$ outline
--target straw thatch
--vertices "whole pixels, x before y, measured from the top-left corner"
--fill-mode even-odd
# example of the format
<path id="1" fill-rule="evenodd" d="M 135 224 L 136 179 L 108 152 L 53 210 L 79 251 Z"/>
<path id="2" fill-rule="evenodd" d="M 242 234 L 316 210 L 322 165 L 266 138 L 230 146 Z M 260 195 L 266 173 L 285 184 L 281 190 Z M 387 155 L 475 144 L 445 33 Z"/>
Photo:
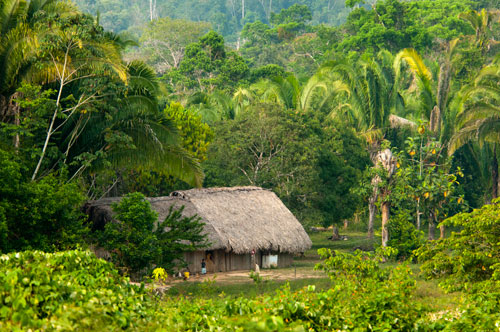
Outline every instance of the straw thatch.
<path id="1" fill-rule="evenodd" d="M 303 252 L 311 247 L 311 241 L 300 223 L 273 192 L 257 187 L 235 187 L 231 188 L 218 188 L 196 189 L 174 192 L 168 197 L 149 198 L 152 207 L 159 215 L 159 220 L 163 221 L 168 213 L 170 206 L 185 206 L 184 215 L 191 216 L 196 214 L 201 217 L 205 224 L 204 231 L 211 245 L 207 250 L 223 249 L 238 254 L 248 253 L 254 250 L 294 253 Z M 107 198 L 96 201 L 89 202 L 84 209 L 96 227 L 102 227 L 104 223 L 110 221 L 112 212 L 110 206 L 114 202 L 118 202 L 121 198 Z"/>

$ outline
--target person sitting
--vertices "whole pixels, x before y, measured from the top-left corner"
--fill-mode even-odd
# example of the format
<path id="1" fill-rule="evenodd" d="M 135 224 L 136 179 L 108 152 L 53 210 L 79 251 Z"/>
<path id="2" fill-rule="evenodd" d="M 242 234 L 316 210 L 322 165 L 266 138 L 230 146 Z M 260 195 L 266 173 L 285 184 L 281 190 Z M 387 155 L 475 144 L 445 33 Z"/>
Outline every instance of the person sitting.
<path id="1" fill-rule="evenodd" d="M 207 272 L 206 268 L 206 264 L 205 259 L 202 259 L 201 264 L 201 271 L 202 275 L 205 275 Z"/>

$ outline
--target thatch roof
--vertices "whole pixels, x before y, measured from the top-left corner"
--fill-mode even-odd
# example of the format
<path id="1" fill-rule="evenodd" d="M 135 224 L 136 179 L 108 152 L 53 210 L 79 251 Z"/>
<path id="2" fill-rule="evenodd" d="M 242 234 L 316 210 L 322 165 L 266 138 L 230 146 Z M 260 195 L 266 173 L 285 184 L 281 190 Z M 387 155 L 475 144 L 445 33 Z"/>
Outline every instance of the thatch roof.
<path id="1" fill-rule="evenodd" d="M 311 247 L 311 241 L 301 224 L 285 206 L 277 196 L 271 191 L 256 187 L 234 187 L 230 188 L 217 188 L 195 189 L 173 192 L 169 197 L 148 198 L 153 208 L 159 215 L 159 220 L 163 221 L 167 215 L 170 206 L 185 206 L 183 214 L 187 216 L 199 215 L 205 224 L 204 231 L 211 245 L 208 250 L 224 249 L 240 254 L 249 252 L 253 249 L 258 250 L 295 253 L 303 252 Z M 96 227 L 102 227 L 105 222 L 109 222 L 112 218 L 111 203 L 120 201 L 120 198 L 106 198 L 100 200 L 87 203 L 84 209 Z"/>

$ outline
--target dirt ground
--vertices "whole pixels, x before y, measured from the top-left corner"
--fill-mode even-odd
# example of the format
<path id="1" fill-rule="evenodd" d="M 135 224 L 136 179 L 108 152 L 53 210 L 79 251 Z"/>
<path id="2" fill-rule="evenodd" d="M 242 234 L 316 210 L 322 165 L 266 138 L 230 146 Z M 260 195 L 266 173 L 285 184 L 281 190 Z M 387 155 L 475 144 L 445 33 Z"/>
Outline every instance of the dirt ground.
<path id="1" fill-rule="evenodd" d="M 266 269 L 260 271 L 260 276 L 265 280 L 281 281 L 295 279 L 316 278 L 320 278 L 325 276 L 324 272 L 301 268 L 288 268 L 284 269 Z M 238 283 L 253 282 L 249 276 L 251 271 L 237 271 L 214 273 L 203 275 L 197 275 L 189 277 L 189 281 L 197 281 L 201 282 L 209 279 L 217 282 L 226 283 Z"/>
<path id="2" fill-rule="evenodd" d="M 260 271 L 260 275 L 264 280 L 277 281 L 281 281 L 297 279 L 324 278 L 325 276 L 324 272 L 316 271 L 309 267 L 300 267 L 296 268 L 292 267 L 293 268 L 277 269 L 265 269 Z M 190 276 L 187 282 L 196 282 L 213 281 L 217 283 L 229 284 L 248 283 L 252 283 L 253 281 L 250 277 L 250 271 L 246 270 L 234 271 L 227 272 L 211 273 L 204 275 L 199 274 Z M 175 284 L 185 282 L 182 278 L 170 278 L 163 286 L 155 285 L 155 290 L 164 291 L 175 285 Z"/>

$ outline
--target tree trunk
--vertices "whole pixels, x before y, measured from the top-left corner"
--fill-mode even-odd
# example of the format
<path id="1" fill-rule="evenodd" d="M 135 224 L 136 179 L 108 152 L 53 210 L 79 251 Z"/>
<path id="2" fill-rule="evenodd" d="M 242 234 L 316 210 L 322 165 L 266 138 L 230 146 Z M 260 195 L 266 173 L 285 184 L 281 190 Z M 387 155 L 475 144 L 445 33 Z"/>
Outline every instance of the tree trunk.
<path id="1" fill-rule="evenodd" d="M 492 181 L 492 199 L 496 199 L 498 196 L 498 165 L 496 149 L 496 143 L 494 146 L 493 154 L 492 167 L 491 165 L 492 171 L 491 169 Z"/>
<path id="2" fill-rule="evenodd" d="M 231 11 L 232 17 L 236 18 L 234 17 L 236 17 L 236 12 L 235 7 L 234 0 L 231 0 L 229 1 L 231 5 Z"/>
<path id="3" fill-rule="evenodd" d="M 53 134 L 53 128 L 59 111 L 61 98 L 62 96 L 62 91 L 66 83 L 65 77 L 68 63 L 70 47 L 69 44 L 66 49 L 62 71 L 59 78 L 60 79 L 58 95 L 56 101 L 55 110 L 48 128 L 46 137 L 42 151 L 41 156 L 40 156 L 36 167 L 33 173 L 31 181 L 34 181 L 40 169 L 42 163 L 45 156 L 46 150 L 52 134 Z"/>
<path id="4" fill-rule="evenodd" d="M 419 197 L 417 201 L 416 216 L 417 220 L 417 224 L 416 226 L 417 230 L 420 230 L 421 226 L 421 220 L 420 203 L 420 199 Z"/>
<path id="5" fill-rule="evenodd" d="M 390 206 L 391 203 L 387 200 L 389 196 L 387 184 L 386 187 L 381 190 L 381 194 L 385 201 L 383 201 L 381 205 L 382 223 L 382 246 L 386 247 L 389 239 L 388 228 L 387 230 L 389 220 Z M 385 149 L 377 154 L 377 161 L 376 165 L 382 166 L 387 173 L 387 177 L 389 182 L 391 182 L 391 179 L 395 171 L 397 162 L 390 149 Z M 375 182 L 380 183 L 381 179 Z"/>
<path id="6" fill-rule="evenodd" d="M 346 218 L 343 222 L 344 231 L 345 230 L 347 230 L 348 226 L 349 223 L 347 219 Z"/>
<path id="7" fill-rule="evenodd" d="M 0 95 L 0 121 L 2 122 L 6 122 L 8 110 L 8 98 L 3 96 L 4 95 Z"/>
<path id="8" fill-rule="evenodd" d="M 16 127 L 17 125 L 16 133 L 13 139 L 13 144 L 17 152 L 20 145 L 19 127 L 20 125 L 20 106 L 13 101 L 20 96 L 18 91 L 11 96 L 9 98 L 0 95 L 0 121 L 3 122 L 11 123 L 13 122 Z"/>
<path id="9" fill-rule="evenodd" d="M 373 238 L 374 234 L 374 221 L 376 212 L 376 208 L 375 201 L 377 200 L 372 200 L 374 199 L 370 198 L 369 203 L 369 211 L 368 230 L 368 238 Z"/>
<path id="10" fill-rule="evenodd" d="M 15 101 L 15 99 L 20 97 L 20 93 L 16 91 L 11 97 L 9 101 L 8 108 L 11 109 L 11 113 L 13 114 L 14 120 L 14 124 L 17 128 L 17 131 L 14 137 L 13 142 L 14 147 L 16 151 L 19 149 L 20 145 L 20 137 L 19 133 L 20 119 L 20 107 Z"/>
<path id="11" fill-rule="evenodd" d="M 241 16 L 242 22 L 245 16 L 245 0 L 242 0 L 242 18 Z M 242 23 L 243 25 L 243 22 Z"/>
<path id="12" fill-rule="evenodd" d="M 47 132 L 44 144 L 42 149 L 41 156 L 40 156 L 37 164 L 32 176 L 31 180 L 34 181 L 39 171 L 45 156 L 46 150 L 53 132 L 53 128 L 59 111 L 59 106 L 57 102 L 55 110 L 53 115 L 48 129 Z"/>
<path id="13" fill-rule="evenodd" d="M 445 237 L 445 227 L 446 226 L 442 225 L 440 227 L 440 239 L 444 239 Z"/>
<path id="14" fill-rule="evenodd" d="M 153 19 L 153 11 L 152 6 L 153 8 L 153 3 L 152 1 L 154 0 L 149 0 L 150 8 L 150 21 L 154 20 Z"/>
<path id="15" fill-rule="evenodd" d="M 156 0 L 150 0 L 150 21 L 153 21 L 156 17 Z"/>
<path id="16" fill-rule="evenodd" d="M 434 217 L 432 213 L 431 212 L 429 216 L 428 229 L 428 239 L 430 240 L 434 240 L 435 238 L 435 230 Z"/>
<path id="17" fill-rule="evenodd" d="M 14 108 L 15 114 L 14 124 L 19 128 L 20 124 L 20 109 L 18 106 Z M 16 151 L 19 149 L 20 145 L 20 137 L 18 131 L 15 135 L 14 140 L 14 147 Z"/>
<path id="18" fill-rule="evenodd" d="M 48 146 L 50 140 L 53 133 L 53 129 L 59 112 L 61 96 L 64 85 L 64 81 L 65 80 L 61 79 L 58 95 L 56 102 L 56 106 L 48 128 L 45 141 L 43 146 L 42 151 L 35 169 L 32 176 L 31 180 L 34 181 L 39 171 L 45 156 L 46 150 Z M 66 62 L 63 68 L 63 73 L 61 77 L 65 76 Z"/>
<path id="19" fill-rule="evenodd" d="M 334 224 L 333 228 L 331 240 L 335 241 L 340 240 L 340 237 L 338 227 L 335 225 Z"/>
<path id="20" fill-rule="evenodd" d="M 376 206 L 375 204 L 378 198 L 378 188 L 374 187 L 372 196 L 369 199 L 369 210 L 368 231 L 368 238 L 373 238 L 374 234 L 374 223 L 376 212 Z"/>
<path id="21" fill-rule="evenodd" d="M 382 222 L 382 246 L 385 247 L 387 246 L 387 243 L 389 239 L 388 229 L 387 228 L 389 219 L 390 207 L 390 202 L 383 202 L 381 206 Z"/>
<path id="22" fill-rule="evenodd" d="M 441 112 L 438 106 L 437 105 L 432 109 L 430 117 L 430 122 L 429 126 L 431 131 L 432 132 L 436 135 L 438 135 L 440 128 L 441 116 Z"/>

